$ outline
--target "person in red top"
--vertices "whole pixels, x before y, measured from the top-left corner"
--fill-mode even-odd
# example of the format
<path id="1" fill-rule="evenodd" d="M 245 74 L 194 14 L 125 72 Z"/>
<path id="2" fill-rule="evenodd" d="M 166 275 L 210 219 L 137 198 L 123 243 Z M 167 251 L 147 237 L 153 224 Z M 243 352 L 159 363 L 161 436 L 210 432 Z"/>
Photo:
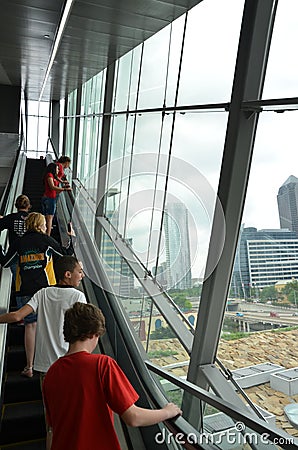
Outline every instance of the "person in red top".
<path id="1" fill-rule="evenodd" d="M 174 403 L 169 403 L 159 410 L 152 410 L 139 407 L 135 405 L 138 395 L 114 359 L 106 355 L 92 353 L 96 346 L 99 338 L 105 331 L 105 320 L 101 311 L 96 306 L 77 302 L 65 312 L 63 333 L 65 341 L 69 343 L 69 349 L 65 356 L 61 357 L 49 368 L 43 383 L 43 396 L 46 409 L 47 421 L 52 430 L 52 443 L 51 450 L 64 450 L 68 448 L 74 450 L 93 450 L 98 448 L 120 450 L 120 445 L 113 424 L 113 412 L 119 414 L 123 421 L 130 426 L 148 426 L 174 417 L 181 414 L 181 410 Z"/>
<path id="2" fill-rule="evenodd" d="M 42 207 L 42 212 L 46 219 L 46 234 L 51 235 L 52 225 L 54 215 L 56 210 L 57 198 L 57 193 L 67 190 L 71 190 L 70 186 L 66 187 L 60 187 L 58 177 L 58 167 L 55 163 L 51 163 L 47 166 L 44 178 L 44 184 L 45 190 L 41 201 Z"/>
<path id="3" fill-rule="evenodd" d="M 70 165 L 71 161 L 71 159 L 67 156 L 61 156 L 56 163 L 58 167 L 58 175 L 57 177 L 60 182 L 66 184 L 68 184 L 65 173 L 64 174 L 64 169 L 68 169 Z"/>

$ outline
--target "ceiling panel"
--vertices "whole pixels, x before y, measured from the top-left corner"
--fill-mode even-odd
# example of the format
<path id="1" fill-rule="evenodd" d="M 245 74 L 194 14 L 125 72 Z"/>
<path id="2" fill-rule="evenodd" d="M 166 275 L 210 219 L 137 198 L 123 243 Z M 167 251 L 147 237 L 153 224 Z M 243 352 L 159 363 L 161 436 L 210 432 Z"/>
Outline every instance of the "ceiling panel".
<path id="1" fill-rule="evenodd" d="M 53 99 L 58 100 L 103 69 L 115 59 L 121 56 L 167 25 L 201 0 L 88 0 L 76 0 L 73 5 L 44 94 L 43 100 Z M 0 0 L 1 15 L 0 20 L 0 84 L 21 85 L 26 92 L 29 99 L 38 101 L 51 52 L 53 42 L 64 4 L 64 0 Z"/>

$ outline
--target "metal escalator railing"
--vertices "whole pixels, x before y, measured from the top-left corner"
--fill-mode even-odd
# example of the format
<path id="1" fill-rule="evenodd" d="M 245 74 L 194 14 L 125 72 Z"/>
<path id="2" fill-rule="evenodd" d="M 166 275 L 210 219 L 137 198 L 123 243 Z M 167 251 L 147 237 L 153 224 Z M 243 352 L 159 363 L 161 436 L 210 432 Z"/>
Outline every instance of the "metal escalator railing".
<path id="1" fill-rule="evenodd" d="M 21 149 L 21 145 L 20 145 L 13 168 L 13 170 L 8 184 L 7 185 L 6 190 L 1 207 L 1 212 L 5 215 L 12 213 L 14 209 L 15 200 L 22 192 L 26 162 L 26 158 L 25 154 Z M 1 294 L 0 299 L 0 313 L 8 312 L 9 308 L 11 287 L 11 274 L 10 270 L 1 268 L 0 273 L 0 290 Z M 2 391 L 3 369 L 5 350 L 6 345 L 7 325 L 2 325 L 0 328 L 0 397 L 2 400 Z M 1 233 L 0 242 L 3 248 L 6 248 L 8 234 L 6 229 L 5 231 Z"/>
<path id="2" fill-rule="evenodd" d="M 267 446 L 270 445 L 277 445 L 281 448 L 290 449 L 298 448 L 298 441 L 295 442 L 293 438 L 286 433 L 269 424 L 263 420 L 241 410 L 234 405 L 224 400 L 219 398 L 215 395 L 202 389 L 201 388 L 170 373 L 149 361 L 145 361 L 146 366 L 150 371 L 167 380 L 184 391 L 187 392 L 197 398 L 206 405 L 209 405 L 221 412 L 224 416 L 234 419 L 229 425 L 230 428 L 228 433 L 236 440 L 238 435 L 238 443 L 253 444 L 253 448 L 262 448 L 263 444 Z M 224 433 L 221 433 L 221 436 L 216 436 L 201 429 L 203 436 L 198 437 L 198 442 L 209 439 L 212 444 L 220 445 L 220 438 L 223 439 Z M 191 439 L 195 440 L 194 435 Z M 233 422 L 236 424 L 234 428 Z"/>

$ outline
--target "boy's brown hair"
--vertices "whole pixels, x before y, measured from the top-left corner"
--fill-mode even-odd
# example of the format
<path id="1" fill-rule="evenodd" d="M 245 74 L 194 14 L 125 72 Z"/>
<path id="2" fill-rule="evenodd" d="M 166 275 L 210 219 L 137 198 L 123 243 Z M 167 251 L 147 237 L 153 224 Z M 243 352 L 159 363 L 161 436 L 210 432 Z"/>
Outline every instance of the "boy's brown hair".
<path id="1" fill-rule="evenodd" d="M 21 194 L 23 195 L 18 196 L 15 203 L 15 207 L 19 210 L 22 209 L 26 209 L 30 207 L 31 206 L 29 198 L 25 195 Z"/>
<path id="2" fill-rule="evenodd" d="M 83 341 L 95 335 L 102 336 L 105 332 L 105 319 L 103 314 L 99 308 L 91 304 L 87 304 L 76 302 L 72 307 L 65 312 L 63 331 L 65 341 L 71 344 L 75 343 L 77 341 Z"/>
<path id="3" fill-rule="evenodd" d="M 65 163 L 70 163 L 71 161 L 70 157 L 66 156 L 61 156 L 58 160 L 58 162 L 62 164 Z"/>
<path id="4" fill-rule="evenodd" d="M 54 266 L 55 276 L 57 281 L 63 281 L 65 277 L 65 273 L 68 271 L 72 273 L 74 272 L 74 270 L 79 263 L 79 262 L 76 257 L 68 255 L 59 258 L 54 262 Z"/>

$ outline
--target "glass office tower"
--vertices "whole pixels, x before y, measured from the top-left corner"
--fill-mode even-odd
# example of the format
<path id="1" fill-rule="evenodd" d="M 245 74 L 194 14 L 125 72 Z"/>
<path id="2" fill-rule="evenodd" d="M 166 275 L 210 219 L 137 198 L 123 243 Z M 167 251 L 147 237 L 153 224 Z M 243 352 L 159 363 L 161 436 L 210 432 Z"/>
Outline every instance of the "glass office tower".
<path id="1" fill-rule="evenodd" d="M 298 237 L 298 180 L 295 176 L 291 175 L 283 184 L 279 189 L 277 197 L 279 213 L 280 223 L 281 228 L 287 228 L 295 232 Z"/>

